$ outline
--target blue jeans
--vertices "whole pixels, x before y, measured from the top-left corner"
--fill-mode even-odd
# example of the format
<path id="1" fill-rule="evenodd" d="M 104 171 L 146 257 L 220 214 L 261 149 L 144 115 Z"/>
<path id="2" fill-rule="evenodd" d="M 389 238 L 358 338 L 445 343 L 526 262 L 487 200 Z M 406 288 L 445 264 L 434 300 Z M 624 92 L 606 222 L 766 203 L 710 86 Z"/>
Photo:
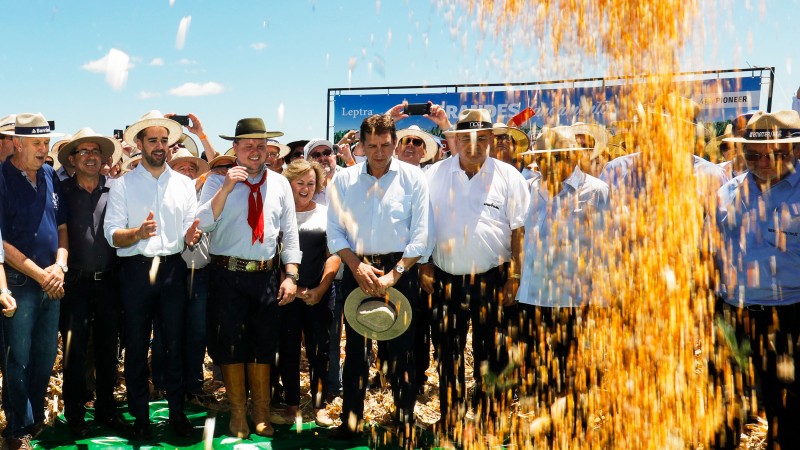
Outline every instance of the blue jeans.
<path id="1" fill-rule="evenodd" d="M 60 308 L 60 301 L 50 300 L 42 290 L 38 283 L 13 269 L 6 267 L 6 275 L 8 284 L 18 305 L 15 315 L 11 318 L 2 317 L 3 340 L 5 345 L 2 361 L 3 377 L 3 408 L 8 424 L 2 436 L 15 438 L 29 434 L 31 426 L 44 420 L 45 397 L 57 352 L 58 327 Z"/>

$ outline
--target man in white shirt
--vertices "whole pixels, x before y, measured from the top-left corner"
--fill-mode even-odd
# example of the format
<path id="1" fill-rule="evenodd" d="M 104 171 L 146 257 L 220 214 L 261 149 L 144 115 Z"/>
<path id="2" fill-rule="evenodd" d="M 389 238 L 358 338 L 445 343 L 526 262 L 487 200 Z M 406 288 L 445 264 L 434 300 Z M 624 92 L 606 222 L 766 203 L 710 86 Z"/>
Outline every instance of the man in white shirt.
<path id="1" fill-rule="evenodd" d="M 393 287 L 407 297 L 412 306 L 418 301 L 419 293 L 418 275 L 415 263 L 428 252 L 429 206 L 428 189 L 422 170 L 393 158 L 397 140 L 394 123 L 388 115 L 373 115 L 362 121 L 360 133 L 367 160 L 340 171 L 329 187 L 328 228 L 328 248 L 331 253 L 338 253 L 345 265 L 341 291 L 347 294 L 360 287 L 370 297 L 383 297 L 388 288 Z M 368 375 L 367 349 L 371 348 L 372 341 L 358 334 L 345 319 L 347 341 L 343 377 L 344 400 L 341 425 L 329 435 L 336 439 L 349 439 L 358 437 L 363 414 Z M 416 389 L 413 351 L 414 323 L 404 333 L 393 339 L 378 343 L 386 346 L 389 359 L 390 377 L 401 435 L 411 440 Z"/>
<path id="2" fill-rule="evenodd" d="M 198 215 L 201 231 L 211 232 L 208 310 L 208 351 L 215 363 L 221 366 L 231 408 L 230 433 L 244 439 L 250 434 L 246 416 L 247 398 L 246 372 L 253 404 L 252 415 L 256 433 L 263 436 L 273 436 L 274 430 L 270 424 L 270 374 L 278 347 L 278 307 L 294 301 L 301 257 L 294 201 L 290 185 L 286 178 L 267 169 L 268 138 L 282 136 L 282 132 L 268 131 L 261 118 L 249 118 L 238 121 L 234 136 L 219 136 L 232 141 L 237 163 L 224 175 L 209 175 L 202 190 Z M 280 232 L 282 247 L 281 260 L 284 264 L 285 278 L 281 282 L 276 257 Z"/>
<path id="3" fill-rule="evenodd" d="M 482 405 L 482 413 L 492 416 L 498 394 L 495 388 L 484 383 L 481 365 L 497 376 L 506 366 L 505 350 L 495 343 L 504 341 L 495 337 L 497 333 L 504 333 L 502 315 L 515 307 L 515 297 L 520 275 L 523 225 L 529 200 L 528 186 L 519 171 L 513 166 L 488 156 L 493 152 L 494 134 L 507 132 L 505 128 L 493 128 L 489 111 L 482 109 L 467 109 L 462 112 L 454 129 L 446 132 L 448 139 L 456 143 L 456 155 L 434 165 L 426 173 L 431 197 L 434 225 L 432 265 L 423 266 L 421 279 L 423 289 L 432 293 L 441 349 L 439 360 L 441 425 L 450 430 L 462 425 L 465 412 L 464 351 L 469 324 L 472 319 L 472 338 L 476 385 L 473 403 Z"/>
<path id="4" fill-rule="evenodd" d="M 167 119 L 158 111 L 150 111 L 125 131 L 125 141 L 134 143 L 142 152 L 141 164 L 111 187 L 104 224 L 104 234 L 110 245 L 116 248 L 121 261 L 121 296 L 124 313 L 125 369 L 129 412 L 135 419 L 132 435 L 134 440 L 147 439 L 150 434 L 147 356 L 153 320 L 157 316 L 166 356 L 164 374 L 169 410 L 169 422 L 177 434 L 188 437 L 194 429 L 183 412 L 184 396 L 182 377 L 181 344 L 186 297 L 185 284 L 187 267 L 180 255 L 184 248 L 195 244 L 200 234 L 196 222 L 197 200 L 193 181 L 169 168 L 165 161 L 168 148 L 181 136 L 181 127 L 177 122 Z"/>

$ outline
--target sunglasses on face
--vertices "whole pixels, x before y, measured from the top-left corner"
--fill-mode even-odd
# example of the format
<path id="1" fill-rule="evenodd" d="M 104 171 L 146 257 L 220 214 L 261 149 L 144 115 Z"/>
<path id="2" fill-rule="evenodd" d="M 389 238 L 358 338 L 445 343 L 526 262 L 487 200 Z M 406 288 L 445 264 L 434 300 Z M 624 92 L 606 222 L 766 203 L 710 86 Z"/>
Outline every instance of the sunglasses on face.
<path id="1" fill-rule="evenodd" d="M 784 151 L 768 153 L 762 153 L 750 151 L 745 151 L 744 156 L 745 160 L 751 162 L 758 162 L 763 159 L 772 160 L 773 157 L 776 160 L 785 160 L 790 158 L 791 152 L 789 151 Z"/>
<path id="2" fill-rule="evenodd" d="M 322 152 L 314 152 L 309 155 L 311 158 L 316 159 L 322 157 L 320 156 L 328 157 L 332 155 L 333 151 L 329 149 L 327 149 Z"/>
<path id="3" fill-rule="evenodd" d="M 407 137 L 403 137 L 399 142 L 403 145 L 407 145 L 410 143 L 415 146 L 416 146 L 420 147 L 424 145 L 424 141 L 422 139 L 418 138 Z"/>

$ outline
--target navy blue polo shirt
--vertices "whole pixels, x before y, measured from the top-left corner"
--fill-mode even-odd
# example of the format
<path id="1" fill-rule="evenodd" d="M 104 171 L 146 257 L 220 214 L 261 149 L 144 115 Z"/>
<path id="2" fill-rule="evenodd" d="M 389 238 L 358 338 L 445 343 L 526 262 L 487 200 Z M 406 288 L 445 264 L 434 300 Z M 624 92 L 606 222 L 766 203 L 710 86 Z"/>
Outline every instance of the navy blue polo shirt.
<path id="1" fill-rule="evenodd" d="M 41 268 L 45 268 L 55 263 L 58 246 L 58 236 L 57 227 L 67 222 L 66 205 L 61 200 L 60 182 L 53 168 L 45 164 L 36 173 L 37 190 L 33 188 L 20 170 L 8 160 L 0 166 L 0 229 L 4 241 L 12 245 Z"/>

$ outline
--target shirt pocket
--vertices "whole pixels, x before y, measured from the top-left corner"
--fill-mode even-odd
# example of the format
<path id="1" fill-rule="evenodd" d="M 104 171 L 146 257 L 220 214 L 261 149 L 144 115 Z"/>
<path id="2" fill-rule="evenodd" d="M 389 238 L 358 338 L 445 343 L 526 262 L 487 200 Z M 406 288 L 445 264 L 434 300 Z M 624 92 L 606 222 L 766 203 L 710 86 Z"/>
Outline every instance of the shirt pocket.
<path id="1" fill-rule="evenodd" d="M 389 212 L 392 219 L 399 221 L 407 219 L 411 216 L 411 209 L 412 195 L 405 195 L 401 194 L 399 195 L 395 195 L 389 198 L 388 201 Z"/>
<path id="2" fill-rule="evenodd" d="M 507 209 L 506 199 L 498 195 L 488 195 L 480 206 L 480 218 L 490 222 L 506 222 L 506 207 Z"/>

